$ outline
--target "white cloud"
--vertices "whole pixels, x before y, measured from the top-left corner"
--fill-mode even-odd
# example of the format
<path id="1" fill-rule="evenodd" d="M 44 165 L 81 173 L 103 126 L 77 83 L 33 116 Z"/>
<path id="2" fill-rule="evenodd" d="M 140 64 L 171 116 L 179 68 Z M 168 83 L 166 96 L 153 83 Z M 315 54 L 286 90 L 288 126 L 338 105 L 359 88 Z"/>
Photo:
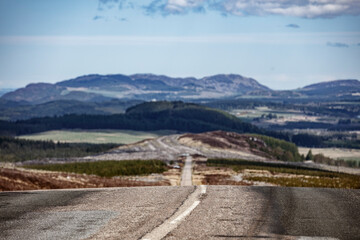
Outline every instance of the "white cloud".
<path id="1" fill-rule="evenodd" d="M 206 0 L 168 0 L 165 4 L 164 10 L 168 11 L 170 13 L 184 13 L 188 11 L 193 9 L 197 9 L 202 7 L 205 1 Z"/>
<path id="2" fill-rule="evenodd" d="M 102 6 L 105 5 L 113 6 L 117 4 L 119 9 L 128 8 L 132 8 L 140 10 L 145 10 L 145 14 L 157 14 L 159 13 L 163 15 L 178 14 L 185 14 L 191 12 L 218 11 L 225 15 L 234 15 L 238 16 L 251 15 L 279 15 L 292 16 L 306 18 L 328 18 L 345 15 L 360 15 L 360 0 L 146 0 L 136 0 L 132 1 L 128 0 L 99 0 L 99 2 Z"/>
<path id="3" fill-rule="evenodd" d="M 307 18 L 328 17 L 333 17 L 343 15 L 360 15 L 360 1 L 356 0 L 231 0 L 219 1 L 215 0 L 212 6 L 216 9 L 221 11 L 226 14 L 239 15 L 270 15 L 272 14 Z"/>

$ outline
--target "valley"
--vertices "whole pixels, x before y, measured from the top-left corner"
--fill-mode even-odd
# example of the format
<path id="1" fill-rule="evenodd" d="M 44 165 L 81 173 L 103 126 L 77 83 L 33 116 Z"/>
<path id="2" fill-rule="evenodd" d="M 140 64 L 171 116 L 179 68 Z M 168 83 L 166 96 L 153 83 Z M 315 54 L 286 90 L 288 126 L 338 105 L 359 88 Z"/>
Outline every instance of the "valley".
<path id="1" fill-rule="evenodd" d="M 9 240 L 85 240 L 179 240 L 279 239 L 286 240 L 359 240 L 360 233 L 360 0 L 81 0 L 75 1 L 49 0 L 0 0 L 0 239 Z"/>
<path id="2" fill-rule="evenodd" d="M 249 186 L 254 185 L 287 186 L 346 188 L 360 188 L 360 169 L 326 165 L 312 162 L 293 161 L 299 157 L 296 146 L 286 142 L 259 136 L 217 131 L 198 134 L 178 134 L 149 139 L 115 148 L 103 153 L 90 156 L 73 158 L 53 158 L 23 161 L 12 164 L 2 164 L 1 190 L 18 189 L 37 189 L 103 187 L 170 185 L 179 187 L 183 178 L 180 173 L 189 168 L 187 159 L 191 158 L 190 176 L 187 185 L 238 185 Z M 156 159 L 166 167 L 159 172 L 155 170 L 136 172 L 146 166 L 131 170 L 129 161 L 135 163 L 141 158 L 144 163 L 139 162 L 140 166 Z M 128 177 L 123 169 L 114 175 L 102 175 L 102 174 L 118 167 L 107 165 L 114 164 L 122 165 L 132 172 Z M 38 179 L 35 184 L 32 180 L 28 179 Z M 89 169 L 98 169 L 92 173 Z"/>

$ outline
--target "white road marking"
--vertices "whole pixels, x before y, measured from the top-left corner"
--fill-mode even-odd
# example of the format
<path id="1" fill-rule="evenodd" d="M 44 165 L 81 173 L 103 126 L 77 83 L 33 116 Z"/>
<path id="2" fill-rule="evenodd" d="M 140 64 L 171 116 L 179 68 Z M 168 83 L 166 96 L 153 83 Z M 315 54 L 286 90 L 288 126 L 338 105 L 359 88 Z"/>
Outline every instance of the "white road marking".
<path id="1" fill-rule="evenodd" d="M 172 224 L 176 224 L 181 221 L 188 215 L 197 207 L 200 202 L 198 199 L 197 201 L 196 201 L 187 209 L 180 215 L 177 218 L 170 222 Z"/>
<path id="2" fill-rule="evenodd" d="M 200 185 L 201 193 L 201 194 L 205 194 L 207 189 L 207 186 L 205 185 Z"/>
<path id="3" fill-rule="evenodd" d="M 162 223 L 162 224 L 155 228 L 150 232 L 143 236 L 142 240 L 158 240 L 162 239 L 168 234 L 176 228 L 201 202 L 199 199 L 205 188 L 205 192 L 206 190 L 206 186 L 199 186 L 201 187 L 197 187 L 195 191 L 188 196 L 188 197 L 175 213 L 169 218 Z"/>
<path id="4" fill-rule="evenodd" d="M 190 156 L 188 156 L 185 161 L 185 164 L 183 168 L 181 179 L 181 186 L 192 186 L 192 157 Z"/>

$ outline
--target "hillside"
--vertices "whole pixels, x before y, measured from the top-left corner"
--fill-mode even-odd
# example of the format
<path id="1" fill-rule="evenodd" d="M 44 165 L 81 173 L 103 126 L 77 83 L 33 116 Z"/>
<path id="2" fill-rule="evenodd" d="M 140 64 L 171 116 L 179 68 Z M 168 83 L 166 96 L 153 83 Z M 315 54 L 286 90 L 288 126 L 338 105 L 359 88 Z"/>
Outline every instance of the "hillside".
<path id="1" fill-rule="evenodd" d="M 113 114 L 124 113 L 127 108 L 137 104 L 143 102 L 139 100 L 119 100 L 115 99 L 110 101 L 98 102 L 85 102 L 74 100 L 62 100 L 52 101 L 44 103 L 34 105 L 26 102 L 18 102 L 0 99 L 0 119 L 13 121 L 18 120 L 24 120 L 32 118 L 45 117 L 61 116 L 69 114 L 81 114 L 104 115 L 109 115 Z"/>
<path id="2" fill-rule="evenodd" d="M 179 100 L 190 101 L 247 98 L 268 98 L 291 99 L 321 98 L 338 97 L 348 97 L 357 96 L 360 92 L 360 82 L 357 80 L 338 80 L 314 84 L 295 90 L 289 90 L 275 91 L 261 84 L 254 79 L 235 74 L 221 74 L 200 78 L 188 77 L 182 78 L 170 77 L 162 75 L 146 74 L 122 75 L 123 74 L 103 75 L 94 74 L 82 76 L 72 79 L 59 82 L 55 84 L 45 83 L 33 83 L 17 90 L 5 93 L 0 99 L 10 101 L 23 102 L 27 102 L 31 104 L 39 104 L 51 101 L 65 100 L 69 100 L 91 102 L 99 102 L 108 101 L 115 98 L 125 100 L 134 99 L 147 101 L 152 100 L 166 100 L 170 101 Z"/>
<path id="3" fill-rule="evenodd" d="M 67 115 L 59 117 L 53 117 L 37 118 L 14 122 L 0 121 L 0 133 L 5 134 L 19 135 L 58 129 L 111 129 L 150 130 L 159 130 L 166 129 L 184 132 L 201 132 L 219 130 L 254 133 L 260 133 L 263 131 L 249 123 L 245 123 L 233 116 L 224 112 L 194 104 L 179 102 L 148 102 L 129 108 L 125 114 L 117 114 L 105 116 L 103 115 Z"/>
<path id="4" fill-rule="evenodd" d="M 173 78 L 161 75 L 145 74 L 125 75 L 117 74 L 115 75 L 87 75 L 64 81 L 55 84 L 43 83 L 38 83 L 30 84 L 23 88 L 5 94 L 2 99 L 14 101 L 26 101 L 32 103 L 42 103 L 50 101 L 61 100 L 96 101 L 103 101 L 112 98 L 130 99 L 153 100 L 151 99 L 164 100 L 198 99 L 205 98 L 220 98 L 248 94 L 252 92 L 264 91 L 267 92 L 272 90 L 258 83 L 256 80 L 233 74 L 221 74 L 198 79 L 193 77 L 185 78 Z"/>
<path id="5" fill-rule="evenodd" d="M 357 95 L 360 94 L 360 81 L 358 80 L 334 80 L 336 81 L 332 81 L 322 82 L 306 86 L 297 91 L 301 93 L 310 96 L 336 97 L 347 96 Z"/>

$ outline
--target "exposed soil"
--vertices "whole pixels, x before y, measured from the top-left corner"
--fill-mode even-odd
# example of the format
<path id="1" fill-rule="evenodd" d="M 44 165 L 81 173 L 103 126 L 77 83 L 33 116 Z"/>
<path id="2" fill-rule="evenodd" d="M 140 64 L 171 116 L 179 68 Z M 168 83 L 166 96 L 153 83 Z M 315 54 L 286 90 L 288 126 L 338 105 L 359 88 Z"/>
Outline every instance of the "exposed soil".
<path id="1" fill-rule="evenodd" d="M 236 174 L 236 172 L 235 172 L 229 168 L 215 167 L 209 167 L 205 165 L 207 164 L 197 164 L 194 166 L 193 173 L 193 181 L 194 185 L 244 185 L 242 186 L 254 185 L 252 184 L 247 182 L 241 181 L 236 181 L 232 179 L 232 176 Z"/>
<path id="2" fill-rule="evenodd" d="M 132 179 L 128 177 L 121 177 L 107 178 L 78 174 L 30 170 L 19 168 L 0 167 L 0 191 L 32 190 L 47 189 L 83 188 L 115 187 L 124 187 L 147 186 L 165 186 L 170 185 L 169 180 L 163 179 L 159 181 L 141 181 L 137 179 Z"/>
<path id="3" fill-rule="evenodd" d="M 205 145 L 210 148 L 215 148 L 224 150 L 228 150 L 249 153 L 268 158 L 272 158 L 268 154 L 260 150 L 267 147 L 264 141 L 255 137 L 236 133 L 232 132 L 216 131 L 212 131 L 214 132 L 209 132 L 197 134 L 185 134 L 179 137 L 179 141 L 183 140 L 184 143 L 186 138 L 191 139 L 195 145 Z M 249 145 L 251 141 L 251 146 Z"/>

